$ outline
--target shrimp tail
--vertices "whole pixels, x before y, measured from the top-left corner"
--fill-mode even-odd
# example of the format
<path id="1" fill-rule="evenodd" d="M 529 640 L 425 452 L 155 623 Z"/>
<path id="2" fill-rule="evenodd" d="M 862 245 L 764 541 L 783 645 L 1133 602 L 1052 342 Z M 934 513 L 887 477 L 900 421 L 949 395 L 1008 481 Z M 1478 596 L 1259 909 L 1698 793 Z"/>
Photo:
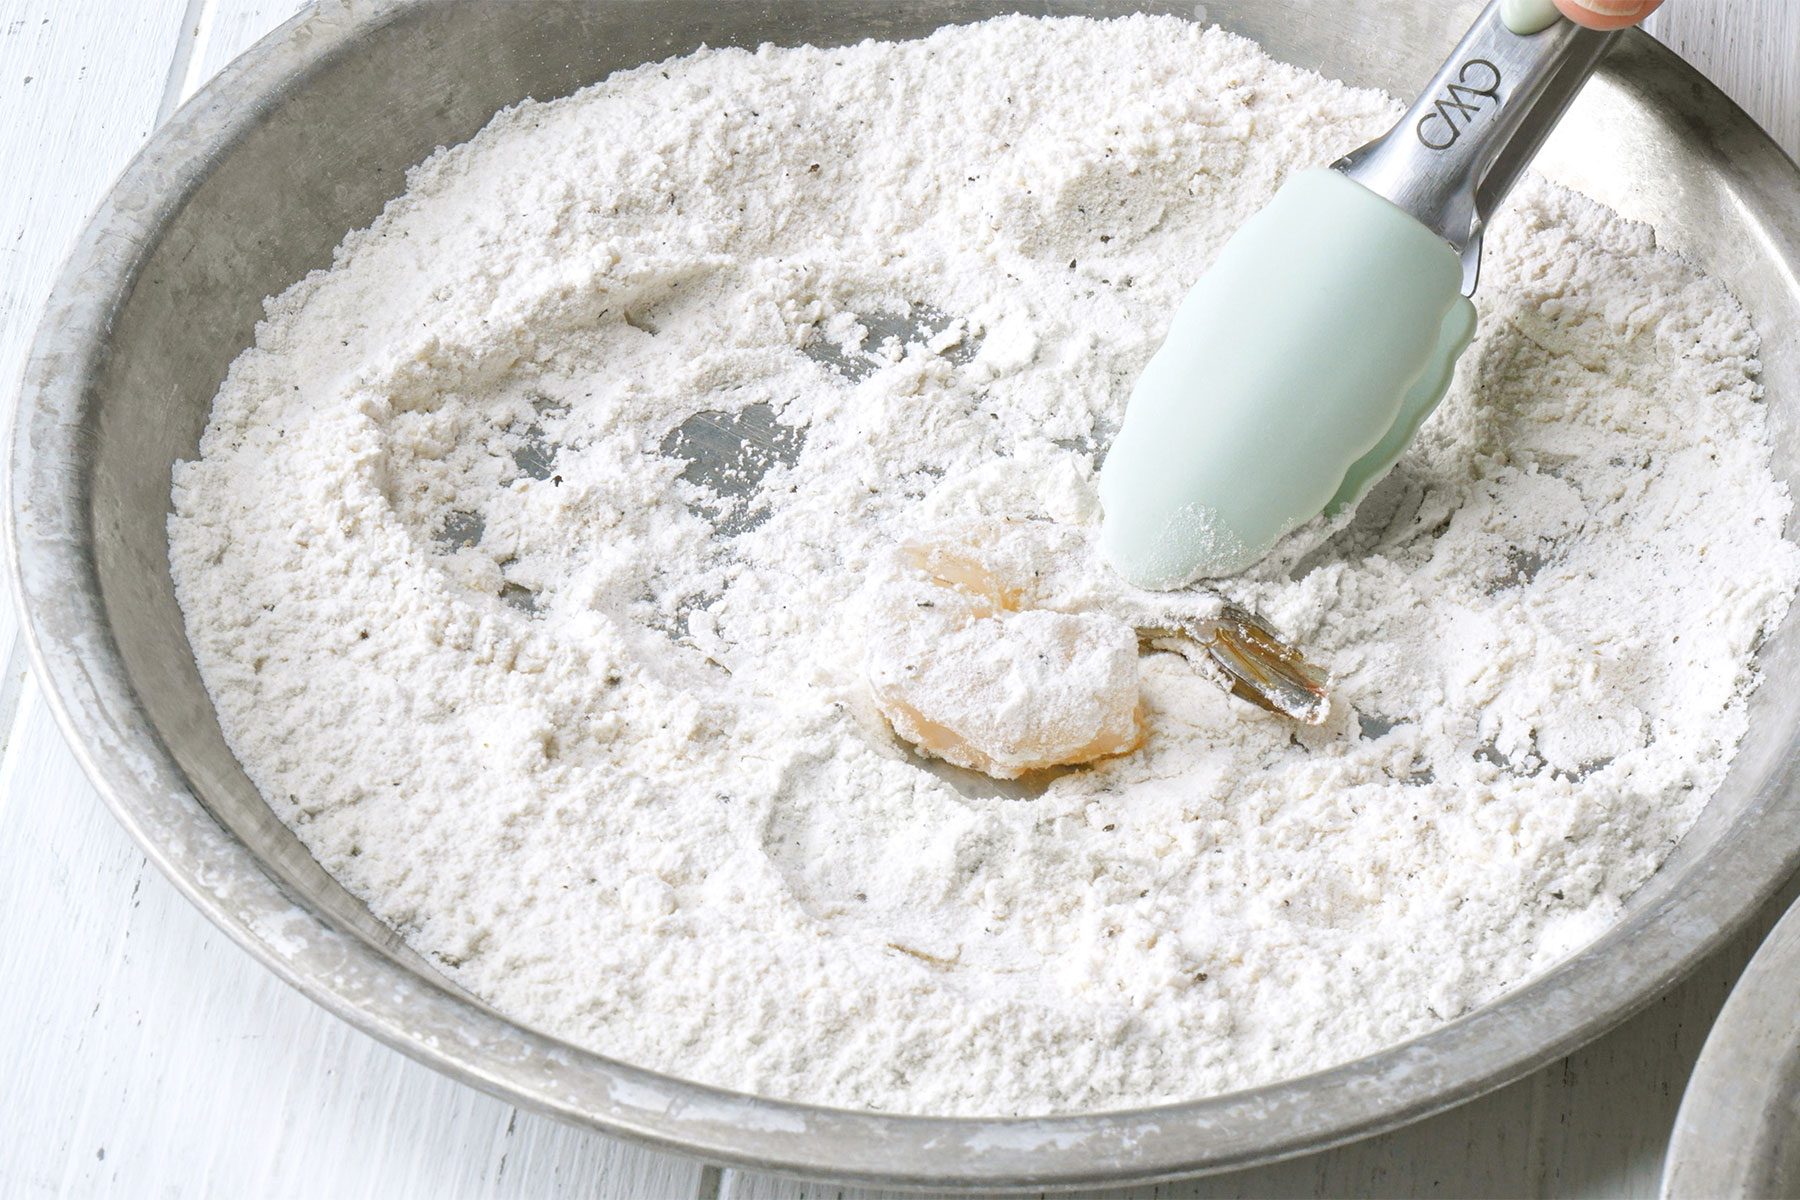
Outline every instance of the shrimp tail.
<path id="1" fill-rule="evenodd" d="M 1173 625 L 1139 628 L 1140 641 L 1153 648 L 1181 654 L 1220 683 L 1231 694 L 1275 714 L 1309 725 L 1321 725 L 1330 713 L 1329 673 L 1306 659 L 1302 652 L 1276 635 L 1261 618 L 1246 610 L 1228 604 L 1218 615 L 1205 618 L 1176 618 Z"/>

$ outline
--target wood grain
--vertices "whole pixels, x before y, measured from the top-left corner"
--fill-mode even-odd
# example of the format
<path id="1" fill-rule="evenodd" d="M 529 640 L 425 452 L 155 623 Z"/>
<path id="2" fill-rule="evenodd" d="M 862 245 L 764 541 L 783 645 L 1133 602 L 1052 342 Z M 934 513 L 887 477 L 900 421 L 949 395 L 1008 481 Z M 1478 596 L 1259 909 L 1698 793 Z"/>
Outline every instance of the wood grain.
<path id="1" fill-rule="evenodd" d="M 62 743 L 16 648 L 9 597 L 0 596 L 0 978 L 0 1132 L 0 1196 L 732 1197 L 738 1200 L 899 1196 L 709 1168 L 570 1128 L 460 1086 L 353 1031 L 275 980 L 209 925 L 148 865 L 106 811 Z M 1397 1133 L 1266 1168 L 1125 1194 L 1140 1200 L 1269 1195 L 1652 1195 L 1680 1089 L 1730 983 L 1789 897 L 1784 894 L 1753 929 L 1649 1010 L 1593 1045 L 1513 1086 Z M 298 9 L 298 0 L 5 0 L 0 19 L 0 193 L 0 391 L 9 394 L 51 278 L 87 211 L 153 125 L 243 48 Z M 1712 73 L 1794 152 L 1800 149 L 1800 5 L 1787 0 L 1673 0 L 1657 18 L 1656 32 Z"/>

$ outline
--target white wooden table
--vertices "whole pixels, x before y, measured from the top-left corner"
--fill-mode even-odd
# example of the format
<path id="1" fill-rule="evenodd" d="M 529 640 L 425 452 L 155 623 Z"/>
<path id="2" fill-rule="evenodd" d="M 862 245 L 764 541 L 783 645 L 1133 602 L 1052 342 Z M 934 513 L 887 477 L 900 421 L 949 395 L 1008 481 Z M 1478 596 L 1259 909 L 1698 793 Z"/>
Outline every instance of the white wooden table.
<path id="1" fill-rule="evenodd" d="M 563 1126 L 450 1082 L 331 1018 L 257 966 L 178 897 L 115 824 L 70 757 L 26 668 L 9 599 L 0 594 L 0 1132 L 0 1197 L 78 1196 L 239 1197 L 818 1197 L 869 1194 L 708 1167 Z M 155 126 L 233 56 L 300 7 L 299 0 L 0 0 L 0 398 L 9 408 L 29 337 L 60 260 L 108 183 Z M 1791 896 L 1791 890 L 1746 934 L 1663 1000 L 1606 1038 L 1502 1091 L 1394 1134 L 1260 1170 L 1141 1192 L 1141 1196 L 1338 1195 L 1651 1195 L 1680 1093 L 1712 1018 L 1756 942 Z M 1800 155 L 1800 4 L 1793 0 L 1673 0 L 1653 29 L 1710 74 Z"/>

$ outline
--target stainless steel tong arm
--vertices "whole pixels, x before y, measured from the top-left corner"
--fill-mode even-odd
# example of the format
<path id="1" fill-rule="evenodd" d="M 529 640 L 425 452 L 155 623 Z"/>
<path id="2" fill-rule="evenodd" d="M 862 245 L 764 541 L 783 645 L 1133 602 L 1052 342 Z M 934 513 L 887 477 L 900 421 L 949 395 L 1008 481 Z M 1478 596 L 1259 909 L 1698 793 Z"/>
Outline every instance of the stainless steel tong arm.
<path id="1" fill-rule="evenodd" d="M 1562 18 L 1533 34 L 1514 33 L 1503 16 L 1504 0 L 1493 0 L 1393 130 L 1334 164 L 1334 168 L 1402 208 L 1451 244 L 1464 259 L 1464 293 L 1472 295 L 1478 278 L 1481 238 L 1484 227 L 1619 33 L 1592 31 Z"/>

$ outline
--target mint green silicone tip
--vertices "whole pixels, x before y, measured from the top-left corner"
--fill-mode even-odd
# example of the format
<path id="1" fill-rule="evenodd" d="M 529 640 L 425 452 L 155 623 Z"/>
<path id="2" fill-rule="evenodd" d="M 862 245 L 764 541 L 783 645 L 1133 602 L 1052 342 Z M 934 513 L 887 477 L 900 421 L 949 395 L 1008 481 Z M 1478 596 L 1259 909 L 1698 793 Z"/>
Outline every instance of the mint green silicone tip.
<path id="1" fill-rule="evenodd" d="M 1327 509 L 1355 503 L 1393 464 L 1449 386 L 1457 359 L 1474 331 L 1474 309 L 1460 293 L 1464 273 L 1456 251 L 1400 209 L 1335 171 L 1310 170 L 1290 178 L 1267 207 L 1239 230 L 1179 307 L 1163 344 L 1138 380 L 1101 476 L 1102 550 L 1119 573 L 1138 586 L 1164 589 L 1239 572 L 1263 557 L 1283 535 Z"/>
<path id="2" fill-rule="evenodd" d="M 1503 0 L 1500 14 L 1502 20 L 1511 32 L 1520 36 L 1531 36 L 1549 27 L 1562 17 L 1552 0 Z"/>

